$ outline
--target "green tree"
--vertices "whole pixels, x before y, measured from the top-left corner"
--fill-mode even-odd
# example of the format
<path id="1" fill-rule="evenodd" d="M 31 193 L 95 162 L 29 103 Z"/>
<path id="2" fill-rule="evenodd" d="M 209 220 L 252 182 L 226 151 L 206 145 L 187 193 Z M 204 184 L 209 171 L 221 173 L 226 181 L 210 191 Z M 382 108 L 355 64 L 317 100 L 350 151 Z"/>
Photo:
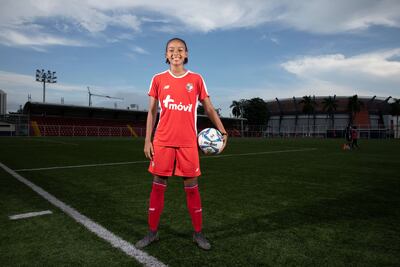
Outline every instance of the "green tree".
<path id="1" fill-rule="evenodd" d="M 300 102 L 303 106 L 302 108 L 302 112 L 307 115 L 307 127 L 308 135 L 310 134 L 309 119 L 311 114 L 313 114 L 315 110 L 315 108 L 317 104 L 314 99 L 310 96 L 303 96 L 302 100 Z"/>
<path id="2" fill-rule="evenodd" d="M 269 117 L 269 111 L 267 105 L 267 104 L 263 99 L 256 97 L 258 98 L 253 98 L 249 100 L 241 100 L 242 104 L 242 111 L 243 117 L 247 118 L 248 124 L 255 125 L 266 125 L 268 121 Z"/>
<path id="3" fill-rule="evenodd" d="M 241 101 L 232 101 L 232 105 L 231 103 L 230 108 L 232 108 L 232 115 L 237 118 L 241 117 L 243 112 L 242 113 L 242 108 L 243 100 Z"/>
<path id="4" fill-rule="evenodd" d="M 394 99 L 394 102 L 390 104 L 391 109 L 390 112 L 392 116 L 396 116 L 396 137 L 400 136 L 399 135 L 399 125 L 400 107 L 400 99 Z"/>
<path id="5" fill-rule="evenodd" d="M 331 120 L 331 127 L 334 128 L 334 115 L 337 109 L 338 105 L 336 98 L 336 96 L 332 97 L 330 96 L 328 97 L 323 99 L 322 103 L 323 105 L 323 110 L 325 113 L 326 111 L 328 115 L 327 115 Z"/>
<path id="6" fill-rule="evenodd" d="M 357 95 L 353 95 L 353 96 L 348 98 L 348 104 L 347 108 L 349 113 L 349 123 L 352 124 L 356 114 L 360 112 L 362 107 L 364 106 L 364 104 L 363 102 L 359 100 Z"/>
<path id="7" fill-rule="evenodd" d="M 247 120 L 248 124 L 257 125 L 266 125 L 268 121 L 269 117 L 269 113 L 268 109 L 267 104 L 264 100 L 258 97 L 243 101 L 243 117 L 247 118 Z"/>

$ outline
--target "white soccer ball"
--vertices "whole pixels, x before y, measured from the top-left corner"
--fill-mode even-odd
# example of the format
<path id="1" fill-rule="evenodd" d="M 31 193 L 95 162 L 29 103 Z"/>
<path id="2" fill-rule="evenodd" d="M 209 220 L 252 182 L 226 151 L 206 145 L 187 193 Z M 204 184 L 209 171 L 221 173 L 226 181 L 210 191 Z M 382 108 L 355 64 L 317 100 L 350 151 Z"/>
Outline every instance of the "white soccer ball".
<path id="1" fill-rule="evenodd" d="M 220 153 L 223 146 L 223 137 L 221 133 L 216 129 L 212 128 L 206 128 L 201 131 L 198 135 L 198 144 L 203 153 L 207 155 L 219 154 Z"/>

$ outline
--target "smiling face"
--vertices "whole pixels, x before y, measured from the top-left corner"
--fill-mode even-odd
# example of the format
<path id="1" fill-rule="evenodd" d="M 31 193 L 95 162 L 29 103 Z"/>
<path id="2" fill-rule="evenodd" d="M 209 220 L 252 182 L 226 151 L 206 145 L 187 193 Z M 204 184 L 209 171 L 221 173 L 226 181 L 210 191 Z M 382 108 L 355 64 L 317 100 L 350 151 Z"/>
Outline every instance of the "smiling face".
<path id="1" fill-rule="evenodd" d="M 171 40 L 167 45 L 166 50 L 166 54 L 165 54 L 167 62 L 168 63 L 172 65 L 177 66 L 183 65 L 187 63 L 188 53 L 186 45 L 182 41 L 178 40 Z"/>

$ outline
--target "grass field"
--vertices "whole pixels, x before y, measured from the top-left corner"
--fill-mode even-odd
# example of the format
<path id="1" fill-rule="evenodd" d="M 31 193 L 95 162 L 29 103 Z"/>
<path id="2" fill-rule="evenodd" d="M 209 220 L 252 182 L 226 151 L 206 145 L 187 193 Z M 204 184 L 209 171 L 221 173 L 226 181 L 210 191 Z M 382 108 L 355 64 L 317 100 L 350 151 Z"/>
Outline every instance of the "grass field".
<path id="1" fill-rule="evenodd" d="M 231 139 L 223 157 L 201 157 L 202 174 L 200 181 L 200 189 L 203 204 L 204 232 L 213 244 L 212 251 L 202 251 L 193 244 L 191 238 L 192 228 L 187 209 L 181 178 L 171 176 L 166 194 L 166 202 L 160 225 L 160 241 L 144 250 L 168 266 L 400 266 L 400 140 L 360 140 L 360 150 L 342 151 L 340 147 L 344 140 L 308 139 Z M 143 153 L 143 139 L 95 138 L 9 138 L 0 138 L 0 162 L 130 243 L 133 244 L 147 232 L 147 204 L 151 186 L 151 179 Z M 92 233 L 0 168 L 0 266 L 141 266 L 137 262 Z M 137 162 L 137 163 L 114 165 L 25 171 L 21 169 L 121 162 Z M 54 214 L 18 220 L 9 220 L 10 215 L 50 209 Z"/>

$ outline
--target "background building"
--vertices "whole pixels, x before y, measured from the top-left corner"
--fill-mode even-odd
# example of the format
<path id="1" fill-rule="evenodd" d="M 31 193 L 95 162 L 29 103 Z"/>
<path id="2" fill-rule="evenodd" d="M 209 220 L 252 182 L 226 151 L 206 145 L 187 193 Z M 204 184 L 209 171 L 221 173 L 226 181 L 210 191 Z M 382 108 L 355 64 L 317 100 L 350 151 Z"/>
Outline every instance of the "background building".
<path id="1" fill-rule="evenodd" d="M 0 89 L 0 115 L 5 115 L 7 111 L 7 95 L 4 91 Z"/>
<path id="2" fill-rule="evenodd" d="M 267 135 L 308 136 L 318 136 L 339 137 L 342 135 L 345 128 L 349 123 L 358 127 L 361 132 L 364 131 L 374 135 L 379 135 L 386 131 L 391 129 L 391 124 L 390 105 L 388 102 L 391 97 L 381 98 L 375 96 L 367 97 L 357 97 L 358 111 L 353 113 L 349 111 L 349 96 L 309 96 L 309 102 L 305 101 L 304 97 L 297 97 L 282 99 L 277 98 L 272 101 L 267 101 L 270 116 L 267 127 Z"/>

